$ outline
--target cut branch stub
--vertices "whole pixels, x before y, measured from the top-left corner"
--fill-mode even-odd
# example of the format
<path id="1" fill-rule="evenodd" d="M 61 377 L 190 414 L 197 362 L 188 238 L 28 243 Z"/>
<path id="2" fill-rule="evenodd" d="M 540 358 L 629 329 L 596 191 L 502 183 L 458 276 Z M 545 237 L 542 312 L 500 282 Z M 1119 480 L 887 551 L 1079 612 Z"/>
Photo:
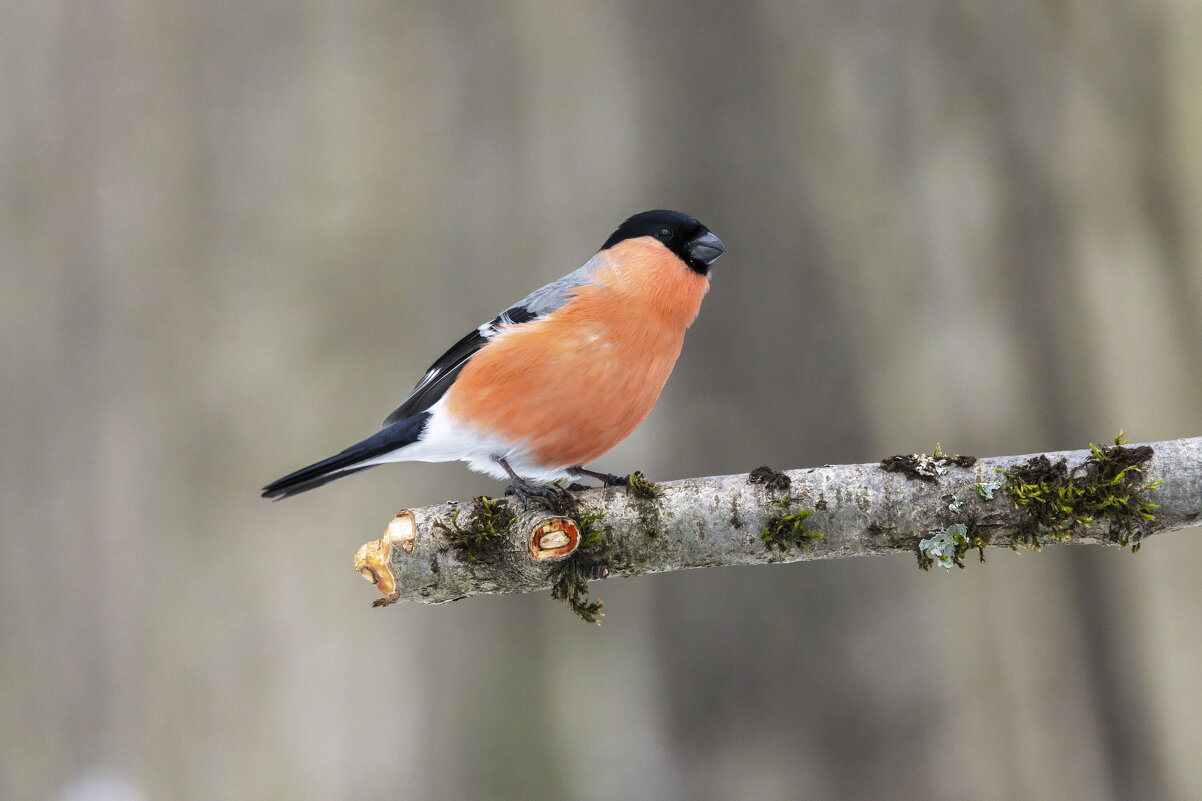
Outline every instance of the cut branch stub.
<path id="1" fill-rule="evenodd" d="M 418 559 L 422 552 L 430 554 L 430 540 L 419 548 L 419 523 L 417 513 L 423 513 L 421 526 L 438 530 L 438 523 L 447 518 L 427 514 L 427 510 L 402 510 L 389 523 L 383 537 L 360 547 L 355 556 L 355 569 L 385 596 L 376 600 L 372 606 L 386 606 L 401 600 L 404 594 L 412 594 L 422 579 L 411 573 L 418 564 L 428 565 L 430 574 L 437 577 L 444 563 L 450 570 L 458 561 L 449 560 L 445 542 L 436 546 L 430 560 Z M 509 568 L 520 572 L 529 569 L 544 575 L 552 563 L 564 560 L 577 551 L 581 544 L 580 525 L 571 518 L 533 511 L 520 514 L 507 529 L 509 537 L 521 537 L 507 550 L 510 556 L 502 557 Z"/>
<path id="2" fill-rule="evenodd" d="M 528 539 L 530 556 L 537 561 L 564 559 L 576 551 L 580 542 L 580 531 L 575 521 L 565 517 L 551 517 L 545 519 L 534 527 Z"/>
<path id="3" fill-rule="evenodd" d="M 392 566 L 392 552 L 394 545 L 399 547 L 407 554 L 412 554 L 417 537 L 416 520 L 414 513 L 409 510 L 402 510 L 389 523 L 382 539 L 367 543 L 360 547 L 355 556 L 355 568 L 367 580 L 373 584 L 385 597 L 376 601 L 374 605 L 388 605 L 400 599 L 400 586 Z"/>

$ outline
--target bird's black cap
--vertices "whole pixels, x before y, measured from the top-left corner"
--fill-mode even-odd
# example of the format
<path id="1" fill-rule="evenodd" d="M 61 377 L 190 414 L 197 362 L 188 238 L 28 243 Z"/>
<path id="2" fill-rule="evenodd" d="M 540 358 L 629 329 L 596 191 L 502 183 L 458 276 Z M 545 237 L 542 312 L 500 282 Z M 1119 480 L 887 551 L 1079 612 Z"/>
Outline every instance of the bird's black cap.
<path id="1" fill-rule="evenodd" d="M 674 210 L 653 210 L 637 214 L 624 221 L 602 246 L 602 251 L 628 239 L 649 236 L 659 241 L 680 258 L 691 269 L 703 275 L 707 274 L 711 264 L 726 251 L 724 244 L 701 223 L 692 216 Z"/>

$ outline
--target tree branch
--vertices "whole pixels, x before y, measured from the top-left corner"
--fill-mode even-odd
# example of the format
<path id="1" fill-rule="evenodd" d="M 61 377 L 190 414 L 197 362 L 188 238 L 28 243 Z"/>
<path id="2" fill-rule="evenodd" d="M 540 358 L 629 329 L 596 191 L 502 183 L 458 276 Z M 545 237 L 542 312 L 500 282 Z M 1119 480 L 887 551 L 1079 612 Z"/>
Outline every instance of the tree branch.
<path id="1" fill-rule="evenodd" d="M 915 455 L 892 457 L 879 463 L 820 467 L 777 473 L 764 467 L 747 474 L 680 480 L 655 486 L 635 479 L 630 487 L 609 487 L 567 493 L 556 511 L 533 502 L 524 510 L 515 499 L 480 499 L 468 504 L 449 503 L 400 512 L 381 539 L 361 547 L 355 566 L 386 595 L 376 605 L 405 601 L 440 603 L 482 593 L 528 592 L 550 588 L 586 619 L 596 615 L 600 603 L 587 601 L 587 580 L 691 568 L 782 562 L 905 552 L 915 554 L 921 566 L 962 564 L 967 551 L 992 547 L 1038 546 L 1061 542 L 1138 545 L 1142 537 L 1195 525 L 1202 519 L 1202 437 L 1140 445 L 1020 456 L 984 458 Z"/>

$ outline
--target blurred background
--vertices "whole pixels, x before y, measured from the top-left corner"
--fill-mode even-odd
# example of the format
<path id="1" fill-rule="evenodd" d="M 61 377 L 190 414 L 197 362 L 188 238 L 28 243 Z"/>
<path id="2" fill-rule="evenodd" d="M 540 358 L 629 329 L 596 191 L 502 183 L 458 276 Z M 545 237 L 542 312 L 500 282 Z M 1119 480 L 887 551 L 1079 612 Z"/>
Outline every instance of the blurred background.
<path id="1" fill-rule="evenodd" d="M 185 799 L 1196 799 L 1202 796 L 1202 537 L 1195 531 L 1154 538 L 1139 554 L 1087 547 L 995 556 L 964 571 L 921 573 L 909 557 L 702 571 L 595 583 L 609 616 L 601 629 L 581 623 L 546 593 L 377 610 L 350 557 L 401 508 L 502 490 L 457 464 L 387 466 L 277 505 L 257 497 L 262 484 L 370 434 L 445 347 L 525 293 L 583 263 L 627 214 L 676 207 L 698 216 L 729 245 L 671 383 L 650 419 L 596 468 L 660 479 L 864 461 L 934 448 L 989 456 L 1081 447 L 1125 429 L 1138 442 L 1202 433 L 1202 2 L 1186 0 L 994 3 L 990 0 L 756 2 L 594 1 L 88 2 L 14 0 L 0 5 L 0 677 L 0 798 L 78 801 Z"/>

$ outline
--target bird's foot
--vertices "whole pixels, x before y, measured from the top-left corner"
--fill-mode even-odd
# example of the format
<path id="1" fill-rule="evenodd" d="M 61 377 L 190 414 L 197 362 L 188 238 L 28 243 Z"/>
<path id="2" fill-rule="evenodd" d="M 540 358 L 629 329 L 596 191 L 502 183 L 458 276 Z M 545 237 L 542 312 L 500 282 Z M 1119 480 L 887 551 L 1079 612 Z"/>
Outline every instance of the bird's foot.
<path id="1" fill-rule="evenodd" d="M 507 486 L 504 495 L 509 496 L 516 496 L 522 504 L 523 508 L 529 508 L 529 499 L 534 498 L 554 511 L 558 511 L 570 494 L 567 490 L 557 484 L 536 484 L 515 476 L 514 482 Z"/>
<path id="2" fill-rule="evenodd" d="M 521 502 L 524 509 L 528 508 L 530 498 L 536 498 L 551 510 L 557 512 L 561 512 L 567 507 L 570 496 L 570 492 L 557 483 L 553 484 L 536 484 L 523 478 L 516 473 L 504 457 L 493 457 L 513 481 L 506 489 L 504 494 L 516 496 Z"/>
<path id="3" fill-rule="evenodd" d="M 645 477 L 642 471 L 636 471 L 626 476 L 617 476 L 611 473 L 600 473 L 580 467 L 572 468 L 572 475 L 577 476 L 586 476 L 601 481 L 604 486 L 625 487 L 633 494 L 639 497 L 650 498 L 656 497 L 661 493 L 656 485 Z"/>

